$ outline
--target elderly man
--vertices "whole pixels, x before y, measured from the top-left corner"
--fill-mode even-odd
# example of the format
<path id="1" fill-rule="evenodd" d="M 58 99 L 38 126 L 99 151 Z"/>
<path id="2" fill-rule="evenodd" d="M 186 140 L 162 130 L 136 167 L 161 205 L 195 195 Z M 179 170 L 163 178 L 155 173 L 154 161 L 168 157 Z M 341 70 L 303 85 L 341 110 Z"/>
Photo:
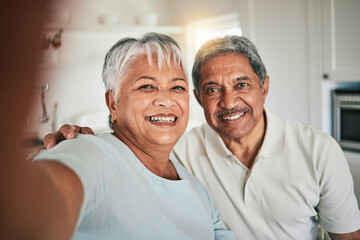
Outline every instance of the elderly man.
<path id="1" fill-rule="evenodd" d="M 196 98 L 203 108 L 207 123 L 193 129 L 184 135 L 173 150 L 172 158 L 176 159 L 200 179 L 210 193 L 225 223 L 236 235 L 238 239 L 315 239 L 319 223 L 333 239 L 360 239 L 360 214 L 353 188 L 353 183 L 347 162 L 338 144 L 328 135 L 303 124 L 276 116 L 265 110 L 263 106 L 269 89 L 269 80 L 263 63 L 254 45 L 247 38 L 236 36 L 228 36 L 208 41 L 201 47 L 196 56 L 192 74 Z M 57 133 L 46 137 L 45 142 L 52 146 L 55 139 L 62 135 L 73 134 L 68 125 Z"/>

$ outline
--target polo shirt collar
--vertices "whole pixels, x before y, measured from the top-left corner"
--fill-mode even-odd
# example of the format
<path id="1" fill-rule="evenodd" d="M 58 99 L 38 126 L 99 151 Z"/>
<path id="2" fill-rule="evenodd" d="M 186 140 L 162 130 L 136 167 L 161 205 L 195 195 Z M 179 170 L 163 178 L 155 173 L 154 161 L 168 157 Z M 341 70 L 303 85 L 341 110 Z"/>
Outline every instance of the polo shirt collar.
<path id="1" fill-rule="evenodd" d="M 232 155 L 231 151 L 227 148 L 218 133 L 213 130 L 207 123 L 205 123 L 204 128 L 204 136 L 205 148 L 208 158 L 212 159 L 217 158 L 221 158 Z"/>
<path id="2" fill-rule="evenodd" d="M 279 156 L 284 154 L 285 144 L 285 124 L 284 119 L 277 116 L 269 112 L 264 109 L 266 120 L 266 131 L 264 139 L 259 155 L 265 157 L 274 157 Z"/>
<path id="3" fill-rule="evenodd" d="M 284 120 L 270 113 L 264 109 L 266 120 L 266 131 L 263 143 L 259 155 L 265 157 L 273 157 L 283 155 L 285 146 L 285 141 Z M 204 136 L 205 148 L 208 158 L 221 158 L 231 156 L 233 156 L 232 152 L 227 148 L 218 133 L 213 130 L 206 122 L 204 125 Z"/>

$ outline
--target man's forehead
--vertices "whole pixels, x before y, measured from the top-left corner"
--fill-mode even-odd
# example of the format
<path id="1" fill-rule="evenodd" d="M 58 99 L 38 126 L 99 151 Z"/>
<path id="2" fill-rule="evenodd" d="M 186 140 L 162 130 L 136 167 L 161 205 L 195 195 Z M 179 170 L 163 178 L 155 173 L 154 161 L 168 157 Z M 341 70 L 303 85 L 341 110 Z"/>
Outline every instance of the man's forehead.
<path id="1" fill-rule="evenodd" d="M 228 65 L 230 66 L 225 66 L 221 69 L 214 69 L 214 71 L 210 71 L 204 72 L 203 77 L 204 81 L 206 79 L 221 78 L 225 77 L 230 78 L 237 76 L 237 77 L 241 76 L 245 76 L 250 75 L 245 71 L 243 71 L 235 66 L 234 66 Z"/>
<path id="2" fill-rule="evenodd" d="M 234 66 L 241 64 L 245 64 L 250 66 L 250 62 L 248 57 L 240 53 L 233 53 L 229 54 L 223 54 L 211 57 L 202 63 L 201 68 L 206 67 L 214 67 L 218 66 L 219 63 L 223 66 L 229 67 Z"/>
<path id="3" fill-rule="evenodd" d="M 218 64 L 214 63 L 210 65 L 208 65 L 201 69 L 200 74 L 201 78 L 205 79 L 208 78 L 218 77 L 226 75 L 231 75 L 235 74 L 240 75 L 247 75 L 253 73 L 253 71 L 250 65 L 248 66 L 238 62 L 231 62 L 227 63 L 222 63 Z"/>

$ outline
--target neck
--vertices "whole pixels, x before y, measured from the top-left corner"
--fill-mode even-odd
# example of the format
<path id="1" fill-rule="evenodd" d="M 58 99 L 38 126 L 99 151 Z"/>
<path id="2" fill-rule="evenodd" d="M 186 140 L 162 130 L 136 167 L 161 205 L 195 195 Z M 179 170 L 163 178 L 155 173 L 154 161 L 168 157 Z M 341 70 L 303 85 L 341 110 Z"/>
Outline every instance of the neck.
<path id="1" fill-rule="evenodd" d="M 179 178 L 177 174 L 176 170 L 172 163 L 169 160 L 170 154 L 173 146 L 167 145 L 157 146 L 159 145 L 150 145 L 152 144 L 146 145 L 142 144 L 140 148 L 140 144 L 135 144 L 134 142 L 127 138 L 120 132 L 114 129 L 114 133 L 111 133 L 118 138 L 127 145 L 140 161 L 146 168 L 154 174 L 160 177 L 171 180 L 178 180 Z"/>
<path id="2" fill-rule="evenodd" d="M 258 124 L 252 129 L 250 133 L 240 138 L 231 138 L 221 137 L 224 142 L 226 146 L 237 158 L 240 162 L 250 169 L 254 162 L 262 145 L 264 138 L 266 130 L 266 122 L 265 113 L 264 113 Z"/>

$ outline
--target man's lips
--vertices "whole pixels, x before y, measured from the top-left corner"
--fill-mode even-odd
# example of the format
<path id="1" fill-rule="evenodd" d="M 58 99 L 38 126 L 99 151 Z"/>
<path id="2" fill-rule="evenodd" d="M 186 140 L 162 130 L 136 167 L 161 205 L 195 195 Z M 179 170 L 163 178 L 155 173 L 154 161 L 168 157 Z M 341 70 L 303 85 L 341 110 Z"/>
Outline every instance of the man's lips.
<path id="1" fill-rule="evenodd" d="M 228 116 L 223 116 L 222 119 L 227 120 L 235 120 L 239 118 L 246 113 L 244 112 L 240 113 L 234 115 Z"/>
<path id="2" fill-rule="evenodd" d="M 245 114 L 250 111 L 250 108 L 244 108 L 238 109 L 234 108 L 236 109 L 225 109 L 220 112 L 215 114 L 215 117 L 219 119 L 228 121 L 235 120 L 239 119 L 241 117 Z"/>

